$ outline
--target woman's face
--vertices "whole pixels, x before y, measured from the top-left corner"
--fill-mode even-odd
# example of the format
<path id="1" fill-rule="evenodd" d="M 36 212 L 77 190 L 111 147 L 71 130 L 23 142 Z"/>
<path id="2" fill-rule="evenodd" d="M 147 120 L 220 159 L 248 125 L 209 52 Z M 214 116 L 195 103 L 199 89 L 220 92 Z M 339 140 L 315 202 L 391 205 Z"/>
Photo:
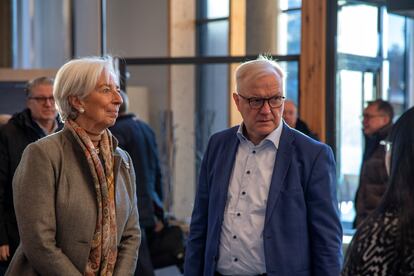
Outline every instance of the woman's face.
<path id="1" fill-rule="evenodd" d="M 100 133 L 110 126 L 114 125 L 118 115 L 118 111 L 122 101 L 119 88 L 112 75 L 105 72 L 102 73 L 94 90 L 85 98 L 80 101 L 81 106 L 84 110 L 84 112 L 79 114 L 75 121 L 87 131 L 96 134 Z"/>

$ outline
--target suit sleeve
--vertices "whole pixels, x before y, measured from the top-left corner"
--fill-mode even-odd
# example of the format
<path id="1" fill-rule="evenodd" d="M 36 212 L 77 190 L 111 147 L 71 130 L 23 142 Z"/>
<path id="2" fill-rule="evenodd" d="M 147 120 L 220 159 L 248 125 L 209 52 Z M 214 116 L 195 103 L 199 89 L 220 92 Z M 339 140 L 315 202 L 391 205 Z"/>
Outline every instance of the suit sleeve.
<path id="1" fill-rule="evenodd" d="M 71 261 L 56 244 L 56 214 L 55 205 L 56 181 L 52 163 L 46 152 L 35 144 L 31 144 L 25 150 L 14 177 L 13 182 L 13 188 L 14 192 L 13 196 L 16 214 L 21 240 L 21 244 L 28 260 L 35 270 L 41 275 L 83 275 L 77 269 Z"/>
<path id="2" fill-rule="evenodd" d="M 204 267 L 205 246 L 206 241 L 208 218 L 209 188 L 209 155 L 211 140 L 207 148 L 206 153 L 203 159 L 200 172 L 198 186 L 193 211 L 190 226 L 190 230 L 186 250 L 184 274 L 186 276 L 203 275 Z"/>
<path id="3" fill-rule="evenodd" d="M 130 193 L 133 199 L 129 217 L 124 228 L 121 239 L 118 249 L 117 261 L 115 266 L 114 275 L 133 275 L 134 273 L 138 257 L 138 252 L 140 244 L 141 238 L 141 233 L 139 225 L 139 218 L 137 206 L 136 188 L 135 181 L 135 174 L 131 158 L 128 156 L 130 166 L 129 170 L 130 174 L 128 178 L 129 179 L 124 182 L 132 188 Z"/>
<path id="4" fill-rule="evenodd" d="M 310 256 L 312 260 L 312 275 L 339 275 L 342 261 L 342 229 L 339 217 L 338 205 L 336 191 L 336 168 L 334 158 L 331 150 L 328 146 L 324 145 L 315 160 L 312 168 L 310 180 L 306 192 L 306 197 L 308 212 L 308 220 L 310 241 L 311 249 Z"/>

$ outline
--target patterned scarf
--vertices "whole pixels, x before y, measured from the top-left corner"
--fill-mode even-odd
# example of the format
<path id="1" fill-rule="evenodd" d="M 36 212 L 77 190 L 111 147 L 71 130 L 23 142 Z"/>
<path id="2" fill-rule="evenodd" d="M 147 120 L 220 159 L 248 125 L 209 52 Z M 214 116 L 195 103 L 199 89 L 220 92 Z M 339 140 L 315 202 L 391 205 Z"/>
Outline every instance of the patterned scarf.
<path id="1" fill-rule="evenodd" d="M 93 275 L 108 276 L 112 276 L 117 257 L 117 232 L 115 210 L 114 177 L 113 160 L 113 151 L 112 137 L 107 129 L 103 134 L 99 147 L 103 161 L 103 165 L 98 155 L 98 152 L 93 145 L 91 140 L 84 129 L 71 120 L 67 120 L 65 126 L 71 131 L 83 150 L 90 168 L 97 197 L 98 213 L 95 232 L 93 238 L 87 266 L 84 275 L 89 276 Z"/>

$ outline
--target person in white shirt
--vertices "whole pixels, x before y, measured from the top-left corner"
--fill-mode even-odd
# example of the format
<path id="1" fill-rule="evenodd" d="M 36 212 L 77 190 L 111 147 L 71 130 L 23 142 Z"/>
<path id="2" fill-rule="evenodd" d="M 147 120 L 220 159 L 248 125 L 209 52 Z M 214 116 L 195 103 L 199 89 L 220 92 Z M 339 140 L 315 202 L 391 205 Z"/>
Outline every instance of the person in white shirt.
<path id="1" fill-rule="evenodd" d="M 236 92 L 232 95 L 236 105 L 243 118 L 242 124 L 216 134 L 211 137 L 203 159 L 187 245 L 184 273 L 189 276 L 198 275 L 276 275 L 281 276 L 304 275 L 339 275 L 342 257 L 341 248 L 342 230 L 338 214 L 338 206 L 336 195 L 335 161 L 330 147 L 314 140 L 287 126 L 282 119 L 285 95 L 283 88 L 284 72 L 276 62 L 260 55 L 257 60 L 245 62 L 236 69 Z"/>

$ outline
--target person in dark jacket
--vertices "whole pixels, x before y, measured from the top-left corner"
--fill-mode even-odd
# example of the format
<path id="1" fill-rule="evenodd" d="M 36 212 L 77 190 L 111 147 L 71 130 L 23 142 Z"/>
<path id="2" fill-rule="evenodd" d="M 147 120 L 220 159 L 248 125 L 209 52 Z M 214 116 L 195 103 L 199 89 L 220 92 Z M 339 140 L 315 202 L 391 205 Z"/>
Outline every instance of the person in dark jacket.
<path id="1" fill-rule="evenodd" d="M 298 112 L 297 107 L 293 101 L 289 100 L 285 100 L 284 106 L 283 117 L 284 120 L 290 127 L 295 129 L 316 140 L 318 140 L 318 138 L 316 134 L 312 132 L 305 122 L 301 120 L 298 116 Z"/>
<path id="2" fill-rule="evenodd" d="M 137 267 L 135 275 L 146 276 L 154 275 L 154 269 L 152 264 L 147 242 L 149 237 L 144 235 L 151 235 L 154 229 L 159 230 L 163 227 L 163 222 L 162 179 L 155 134 L 148 124 L 139 119 L 133 114 L 128 112 L 128 106 L 129 102 L 126 93 L 121 91 L 123 102 L 119 110 L 119 115 L 115 124 L 110 130 L 119 142 L 119 146 L 130 154 L 136 173 L 136 181 L 139 218 L 140 225 L 142 229 L 142 238 Z"/>
<path id="3" fill-rule="evenodd" d="M 57 130 L 61 127 L 61 123 L 57 118 L 57 113 L 53 96 L 53 79 L 46 77 L 41 77 L 33 80 L 28 83 L 26 91 L 27 94 L 26 109 L 18 113 L 14 114 L 7 124 L 3 125 L 0 130 L 0 267 L 0 274 L 2 276 L 19 243 L 19 236 L 13 203 L 12 188 L 12 181 L 14 173 L 20 161 L 23 152 L 27 145 Z"/>
<path id="4" fill-rule="evenodd" d="M 388 176 L 385 167 L 385 148 L 380 142 L 386 139 L 391 129 L 394 112 L 390 102 L 379 99 L 368 103 L 363 113 L 363 131 L 365 139 L 365 145 L 362 164 L 360 173 L 359 184 L 356 194 L 355 200 L 356 212 L 356 217 L 354 221 L 354 228 L 357 228 L 368 215 L 377 208 L 387 187 Z"/>

